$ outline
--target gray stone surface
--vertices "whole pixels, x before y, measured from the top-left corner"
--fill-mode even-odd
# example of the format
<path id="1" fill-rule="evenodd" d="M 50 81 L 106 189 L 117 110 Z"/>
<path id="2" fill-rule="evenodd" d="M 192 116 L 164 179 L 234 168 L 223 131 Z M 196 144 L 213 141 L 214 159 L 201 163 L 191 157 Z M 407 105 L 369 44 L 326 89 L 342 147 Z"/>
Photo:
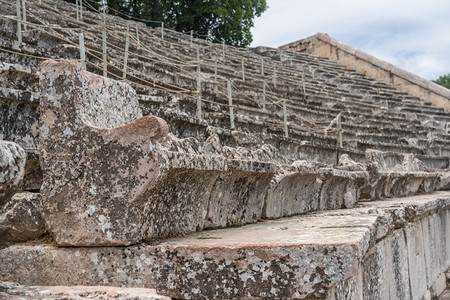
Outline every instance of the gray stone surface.
<path id="1" fill-rule="evenodd" d="M 161 119 L 150 116 L 140 117 L 141 113 L 132 89 L 127 85 L 81 71 L 79 65 L 68 62 L 45 62 L 42 66 L 41 79 L 43 94 L 41 101 L 41 154 L 44 183 L 42 188 L 44 218 L 51 234 L 59 245 L 128 245 L 142 240 L 181 235 L 207 228 L 232 226 L 255 222 L 261 219 L 262 209 L 268 185 L 276 169 L 275 165 L 246 159 L 260 156 L 261 151 L 255 151 L 255 155 L 235 153 L 236 158 L 226 158 L 217 144 L 217 137 L 213 136 L 203 145 L 193 138 L 179 139 L 173 136 L 167 136 L 167 127 Z"/>
<path id="2" fill-rule="evenodd" d="M 386 197 L 402 197 L 419 193 L 431 193 L 438 187 L 440 180 L 440 173 L 433 170 L 428 167 L 421 161 L 412 154 L 405 154 L 401 163 L 389 160 L 389 154 L 377 150 L 369 149 L 366 152 L 367 166 L 370 176 L 369 182 L 364 188 L 362 192 L 363 197 L 370 199 L 378 199 Z"/>
<path id="3" fill-rule="evenodd" d="M 7 203 L 17 190 L 21 188 L 22 181 L 25 173 L 26 154 L 22 147 L 15 143 L 6 141 L 0 141 L 0 209 Z"/>
<path id="4" fill-rule="evenodd" d="M 0 262 L 5 268 L 0 269 L 0 281 L 17 281 L 23 284 L 44 285 L 124 285 L 130 287 L 153 287 L 161 294 L 183 299 L 280 298 L 309 299 L 313 298 L 346 299 L 362 295 L 362 299 L 410 299 L 420 299 L 441 273 L 450 266 L 447 262 L 438 258 L 440 254 L 434 244 L 449 233 L 450 193 L 436 194 L 361 203 L 358 208 L 321 212 L 233 228 L 204 231 L 185 237 L 127 247 L 57 247 L 49 245 L 23 246 L 11 246 L 0 251 Z M 423 235 L 422 225 L 429 222 L 432 227 L 445 229 L 427 237 Z M 428 264 L 430 254 L 436 256 L 436 263 Z"/>
<path id="5" fill-rule="evenodd" d="M 41 78 L 42 94 L 40 106 L 41 127 L 40 152 L 44 181 L 42 188 L 44 219 L 49 230 L 58 244 L 65 245 L 126 245 L 143 238 L 144 217 L 147 213 L 145 194 L 158 172 L 158 160 L 153 147 L 155 141 L 167 135 L 167 126 L 163 120 L 152 116 L 143 117 L 136 100 L 134 90 L 127 85 L 86 72 L 81 71 L 81 65 L 71 62 L 46 61 L 41 66 Z"/>
<path id="6" fill-rule="evenodd" d="M 346 166 L 339 168 L 324 168 L 319 165 L 303 161 L 297 161 L 288 166 L 280 166 L 277 174 L 272 180 L 266 195 L 265 199 L 263 216 L 267 218 L 276 218 L 318 210 L 324 210 L 353 207 L 356 202 L 359 198 L 360 190 L 364 186 L 368 179 L 368 173 L 360 168 L 355 168 Z"/>
<path id="7" fill-rule="evenodd" d="M 158 300 L 171 299 L 168 297 L 158 295 L 154 289 L 144 288 L 125 288 L 117 287 L 95 286 L 25 286 L 11 282 L 0 282 L 0 298 L 17 300 L 21 299 L 26 300 L 55 300 L 59 299 L 76 300 L 88 299 L 101 300 L 115 299 L 120 300 Z"/>
<path id="8" fill-rule="evenodd" d="M 42 207 L 40 194 L 36 193 L 22 192 L 14 195 L 0 211 L 0 248 L 12 244 L 32 240 L 38 238 L 45 233 L 44 219 L 42 219 L 41 208 Z"/>

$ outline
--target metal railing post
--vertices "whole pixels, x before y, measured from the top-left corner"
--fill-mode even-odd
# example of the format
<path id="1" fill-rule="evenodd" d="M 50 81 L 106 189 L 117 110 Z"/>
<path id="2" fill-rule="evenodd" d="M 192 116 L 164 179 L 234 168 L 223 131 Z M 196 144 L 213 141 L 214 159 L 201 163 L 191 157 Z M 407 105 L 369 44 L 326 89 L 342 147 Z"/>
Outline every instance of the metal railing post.
<path id="1" fill-rule="evenodd" d="M 341 149 L 343 146 L 342 128 L 341 117 L 341 115 L 339 114 L 337 119 L 338 135 L 338 144 Z"/>

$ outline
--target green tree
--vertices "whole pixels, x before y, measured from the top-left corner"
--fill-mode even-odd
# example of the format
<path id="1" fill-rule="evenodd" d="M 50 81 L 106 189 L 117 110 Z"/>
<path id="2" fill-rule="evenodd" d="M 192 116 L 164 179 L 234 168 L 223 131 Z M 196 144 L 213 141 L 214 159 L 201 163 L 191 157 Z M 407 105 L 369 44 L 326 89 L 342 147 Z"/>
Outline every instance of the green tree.
<path id="1" fill-rule="evenodd" d="M 433 82 L 449 89 L 450 89 L 450 74 L 446 74 L 448 75 L 443 75 L 441 76 L 437 79 L 431 81 Z"/>
<path id="2" fill-rule="evenodd" d="M 156 21 L 157 22 L 146 22 L 150 26 L 160 26 L 160 22 L 164 22 L 164 26 L 178 31 L 188 33 L 192 30 L 196 37 L 201 37 L 216 42 L 224 42 L 231 45 L 240 46 L 248 46 L 252 41 L 252 35 L 250 31 L 254 24 L 253 22 L 254 18 L 260 16 L 267 8 L 266 0 L 179 0 L 175 1 L 171 0 L 106 0 L 109 8 L 108 13 L 124 17 L 129 16 L 136 19 Z M 93 0 L 86 0 L 92 4 Z M 99 3 L 104 3 L 105 0 L 101 0 Z M 72 2 L 75 0 L 65 0 Z"/>
<path id="3" fill-rule="evenodd" d="M 250 30 L 254 26 L 253 19 L 261 15 L 266 10 L 267 5 L 265 0 L 219 0 L 215 1 L 201 0 L 181 0 L 176 2 L 170 1 L 165 2 L 170 2 L 164 14 L 164 20 L 168 27 L 172 28 L 178 31 L 187 32 L 193 30 L 198 36 L 202 36 L 209 40 L 217 42 L 223 41 L 229 44 L 237 46 L 248 46 L 252 41 L 252 36 Z"/>

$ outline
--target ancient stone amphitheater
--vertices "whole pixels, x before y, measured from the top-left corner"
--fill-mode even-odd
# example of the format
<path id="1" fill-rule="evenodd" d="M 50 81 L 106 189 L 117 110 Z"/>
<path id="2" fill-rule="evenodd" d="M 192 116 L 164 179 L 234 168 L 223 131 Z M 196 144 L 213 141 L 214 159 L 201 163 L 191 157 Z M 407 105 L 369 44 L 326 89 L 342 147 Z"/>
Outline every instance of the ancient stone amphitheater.
<path id="1" fill-rule="evenodd" d="M 326 58 L 271 48 L 242 49 L 209 42 L 159 27 L 154 30 L 141 23 L 85 10 L 59 0 L 0 0 L 0 140 L 0 215 L 0 299 L 270 299 L 446 299 L 446 273 L 450 264 L 450 200 L 448 168 L 450 151 L 449 112 Z"/>

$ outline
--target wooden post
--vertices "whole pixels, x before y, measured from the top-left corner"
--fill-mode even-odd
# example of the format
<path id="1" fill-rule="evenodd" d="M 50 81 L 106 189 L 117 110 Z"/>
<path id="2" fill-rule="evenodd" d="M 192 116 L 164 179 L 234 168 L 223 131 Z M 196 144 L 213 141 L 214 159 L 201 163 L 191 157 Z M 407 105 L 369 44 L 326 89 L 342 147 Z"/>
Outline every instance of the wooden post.
<path id="1" fill-rule="evenodd" d="M 341 115 L 339 114 L 337 119 L 338 135 L 338 145 L 341 149 L 343 147 L 342 130 Z"/>
<path id="2" fill-rule="evenodd" d="M 263 85 L 263 99 L 262 103 L 263 101 L 262 105 L 263 103 L 263 109 L 266 109 L 266 83 L 264 80 Z"/>
<path id="3" fill-rule="evenodd" d="M 20 0 L 16 0 L 16 7 L 17 25 L 17 34 L 18 42 L 21 43 L 22 43 L 22 25 L 21 18 L 21 7 Z"/>
<path id="4" fill-rule="evenodd" d="M 197 63 L 200 64 L 200 47 L 198 47 L 197 50 Z"/>
<path id="5" fill-rule="evenodd" d="M 277 82 L 277 78 L 276 78 L 277 76 L 276 71 L 276 67 L 274 66 L 273 81 L 274 86 L 276 89 Z"/>
<path id="6" fill-rule="evenodd" d="M 225 41 L 222 41 L 222 47 L 223 57 L 225 57 Z"/>
<path id="7" fill-rule="evenodd" d="M 161 25 L 161 39 L 164 39 L 164 22 L 162 22 Z"/>
<path id="8" fill-rule="evenodd" d="M 84 35 L 85 34 L 81 33 L 79 35 L 79 40 L 80 54 L 80 58 L 83 71 L 84 70 L 86 70 L 86 65 L 85 50 L 84 39 Z"/>
<path id="9" fill-rule="evenodd" d="M 76 18 L 78 22 L 79 20 L 79 10 L 78 6 L 80 6 L 78 4 L 79 0 L 75 0 L 76 10 Z"/>
<path id="10" fill-rule="evenodd" d="M 303 94 L 303 98 L 306 99 L 306 92 L 305 81 L 305 77 L 303 72 L 302 75 L 302 82 Z"/>
<path id="11" fill-rule="evenodd" d="M 228 99 L 229 108 L 230 120 L 230 127 L 231 129 L 235 129 L 234 118 L 233 104 L 232 99 L 232 93 L 231 84 L 229 80 L 227 81 Z"/>
<path id="12" fill-rule="evenodd" d="M 287 113 L 286 105 L 286 101 L 284 98 L 283 103 L 283 114 L 284 128 L 285 136 L 288 137 L 288 130 Z"/>
<path id="13" fill-rule="evenodd" d="M 201 105 L 202 107 L 201 98 L 201 85 L 200 68 L 200 64 L 197 69 L 197 106 L 196 115 L 198 119 L 201 119 L 202 115 L 202 110 Z"/>
<path id="14" fill-rule="evenodd" d="M 27 26 L 26 24 L 27 20 L 26 15 L 26 0 L 22 0 L 22 7 L 23 23 L 24 21 L 23 28 L 25 32 L 27 30 Z"/>
<path id="15" fill-rule="evenodd" d="M 79 0 L 79 6 L 80 16 L 80 20 L 83 21 L 83 5 L 82 1 L 84 0 Z"/>
<path id="16" fill-rule="evenodd" d="M 136 31 L 137 45 L 137 49 L 140 49 L 140 41 L 139 32 L 139 28 L 137 24 L 136 25 Z"/>
<path id="17" fill-rule="evenodd" d="M 102 43 L 103 61 L 103 76 L 106 77 L 107 77 L 107 58 L 106 45 L 107 47 L 106 38 L 106 31 L 107 30 L 103 29 L 102 34 Z"/>
<path id="18" fill-rule="evenodd" d="M 215 58 L 214 73 L 214 82 L 217 82 L 217 58 Z"/>
<path id="19" fill-rule="evenodd" d="M 191 30 L 190 33 L 190 46 L 192 49 L 193 41 L 193 30 Z"/>
<path id="20" fill-rule="evenodd" d="M 264 75 L 264 58 L 261 58 L 261 75 L 265 76 Z"/>
<path id="21" fill-rule="evenodd" d="M 245 83 L 245 65 L 243 57 L 241 61 L 242 69 L 242 79 Z"/>
<path id="22" fill-rule="evenodd" d="M 125 46 L 124 60 L 123 75 L 123 79 L 126 79 L 127 65 L 128 56 L 129 46 L 129 23 L 127 23 L 126 41 Z"/>

